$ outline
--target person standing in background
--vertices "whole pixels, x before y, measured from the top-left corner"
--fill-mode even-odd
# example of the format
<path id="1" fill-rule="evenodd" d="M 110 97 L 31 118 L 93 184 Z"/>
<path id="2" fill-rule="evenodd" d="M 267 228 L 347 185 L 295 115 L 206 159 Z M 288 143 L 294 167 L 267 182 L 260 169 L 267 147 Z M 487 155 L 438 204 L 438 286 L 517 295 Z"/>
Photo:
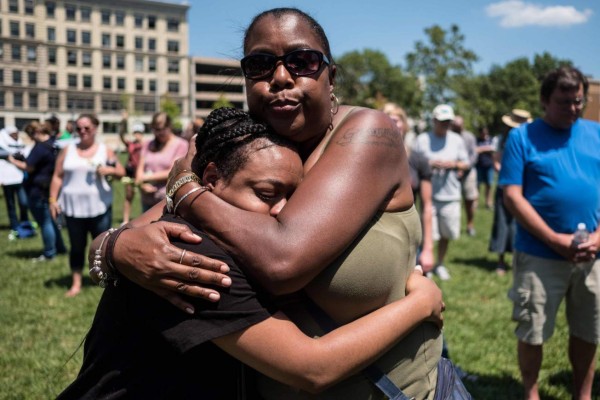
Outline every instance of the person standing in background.
<path id="1" fill-rule="evenodd" d="M 171 118 L 164 112 L 155 113 L 152 119 L 151 125 L 155 138 L 143 144 L 139 161 L 136 172 L 136 182 L 140 188 L 142 200 L 142 207 L 144 212 L 165 198 L 166 194 L 166 186 L 168 175 L 175 160 L 184 156 L 187 152 L 188 146 L 188 142 L 180 137 L 176 136 L 171 129 L 172 125 Z"/>
<path id="2" fill-rule="evenodd" d="M 80 140 L 77 144 L 71 143 L 61 151 L 56 161 L 56 165 L 50 187 L 50 209 L 53 219 L 57 219 L 60 213 L 64 213 L 71 246 L 69 258 L 69 262 L 72 275 L 72 285 L 65 295 L 69 297 L 74 297 L 80 292 L 82 283 L 82 272 L 85 261 L 88 232 L 92 239 L 102 232 L 110 228 L 112 221 L 112 187 L 105 177 L 110 176 L 119 178 L 125 175 L 125 170 L 118 160 L 113 150 L 108 148 L 104 143 L 98 143 L 96 139 L 97 129 L 99 122 L 95 115 L 89 114 L 83 114 L 75 121 Z"/>
<path id="3" fill-rule="evenodd" d="M 420 154 L 428 160 L 433 172 L 431 180 L 432 184 L 433 214 L 432 218 L 433 232 L 433 239 L 438 240 L 437 259 L 434 271 L 441 280 L 449 280 L 451 276 L 444 262 L 450 240 L 455 240 L 460 236 L 461 216 L 461 191 L 460 176 L 470 168 L 468 156 L 464 141 L 460 135 L 450 130 L 451 121 L 455 119 L 453 108 L 446 104 L 440 104 L 433 109 L 433 131 L 421 134 L 417 137 L 412 151 Z"/>
<path id="4" fill-rule="evenodd" d="M 512 253 L 516 227 L 516 223 L 512 215 L 504 203 L 503 187 L 497 184 L 495 193 L 493 222 L 488 251 L 498 253 L 498 263 L 496 269 L 496 273 L 500 276 L 504 276 L 508 268 L 505 258 L 505 253 Z M 504 133 L 498 135 L 494 138 L 496 143 L 493 155 L 493 167 L 495 172 L 499 173 L 501 169 L 501 160 L 508 132 L 512 128 L 516 128 L 523 123 L 532 122 L 531 115 L 528 111 L 520 109 L 513 109 L 510 114 L 506 114 L 502 118 L 503 123 L 507 126 Z"/>
<path id="5" fill-rule="evenodd" d="M 468 156 L 468 160 L 470 165 L 469 169 L 461 172 L 460 176 L 462 192 L 466 216 L 466 231 L 469 236 L 474 236 L 476 232 L 474 225 L 474 221 L 479 195 L 477 180 L 477 173 L 475 167 L 478 157 L 476 139 L 473 133 L 464 129 L 464 120 L 462 116 L 456 115 L 450 125 L 450 129 L 461 136 L 465 144 Z"/>
<path id="6" fill-rule="evenodd" d="M 135 193 L 135 187 L 134 182 L 143 144 L 143 136 L 145 128 L 143 124 L 139 123 L 133 125 L 132 129 L 133 133 L 133 140 L 128 140 L 125 136 L 128 126 L 126 113 L 124 113 L 120 126 L 119 136 L 127 151 L 128 155 L 128 159 L 125 168 L 126 177 L 130 179 L 127 183 L 124 184 L 125 194 L 125 200 L 123 206 L 123 225 L 129 222 L 131 215 L 131 206 Z"/>
<path id="7" fill-rule="evenodd" d="M 53 259 L 58 254 L 63 254 L 67 251 L 60 231 L 51 215 L 50 206 L 57 199 L 49 197 L 49 187 L 55 167 L 56 155 L 58 150 L 55 146 L 55 138 L 51 136 L 50 131 L 47 124 L 42 124 L 37 121 L 33 121 L 24 130 L 36 143 L 24 161 L 16 159 L 11 155 L 7 160 L 21 170 L 27 172 L 28 176 L 24 182 L 24 186 L 28 199 L 28 206 L 40 229 L 44 247 L 42 254 L 31 261 L 41 262 Z"/>
<path id="8" fill-rule="evenodd" d="M 589 84 L 585 76 L 576 68 L 562 67 L 548 73 L 542 81 L 540 98 L 544 113 L 543 117 L 511 130 L 503 154 L 499 183 L 504 187 L 505 203 L 518 222 L 513 263 L 513 284 L 508 296 L 513 302 L 513 319 L 518 323 L 515 332 L 518 339 L 518 361 L 522 377 L 526 399 L 539 399 L 538 376 L 542 363 L 544 343 L 552 336 L 559 307 L 564 297 L 569 331 L 568 355 L 573 369 L 573 399 L 590 400 L 592 396 L 597 344 L 600 340 L 600 263 L 598 250 L 600 245 L 600 124 L 580 118 L 587 96 Z M 573 234 L 581 223 L 591 232 L 587 240 L 575 241 Z"/>
<path id="9" fill-rule="evenodd" d="M 486 207 L 491 210 L 493 206 L 491 189 L 493 184 L 495 171 L 494 170 L 494 161 L 493 156 L 495 149 L 492 138 L 490 137 L 488 128 L 485 126 L 479 128 L 476 144 L 477 158 L 476 167 L 478 187 L 483 184 L 485 188 L 485 197 Z"/>
<path id="10" fill-rule="evenodd" d="M 0 185 L 2 185 L 4 194 L 11 232 L 9 237 L 17 238 L 16 234 L 19 224 L 29 221 L 28 212 L 27 196 L 23 186 L 24 172 L 6 160 L 1 158 L 0 163 Z M 0 131 L 0 149 L 18 159 L 24 162 L 25 158 L 24 152 L 25 146 L 23 142 L 20 138 L 18 129 L 14 126 L 7 126 Z M 17 216 L 17 205 L 19 210 L 19 216 Z"/>

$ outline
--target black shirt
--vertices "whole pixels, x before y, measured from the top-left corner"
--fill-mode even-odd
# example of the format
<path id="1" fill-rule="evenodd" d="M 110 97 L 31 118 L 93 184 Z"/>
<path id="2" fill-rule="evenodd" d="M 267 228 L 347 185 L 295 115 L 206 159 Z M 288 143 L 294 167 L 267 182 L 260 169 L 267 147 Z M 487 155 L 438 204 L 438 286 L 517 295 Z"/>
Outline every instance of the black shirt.
<path id="1" fill-rule="evenodd" d="M 253 372 L 212 343 L 212 339 L 241 330 L 264 320 L 271 315 L 263 296 L 256 292 L 246 276 L 230 257 L 203 233 L 190 226 L 192 230 L 203 238 L 201 244 L 193 245 L 174 241 L 177 246 L 226 262 L 229 266 L 232 285 L 228 290 L 221 290 L 221 299 L 217 304 L 199 299 L 189 298 L 196 310 L 194 316 L 184 313 L 163 299 L 123 278 L 117 287 L 107 287 L 101 299 L 92 326 L 85 340 L 83 365 L 77 378 L 58 398 L 63 399 L 236 399 L 245 389 L 244 378 Z M 166 215 L 162 220 L 183 223 L 181 219 Z"/>

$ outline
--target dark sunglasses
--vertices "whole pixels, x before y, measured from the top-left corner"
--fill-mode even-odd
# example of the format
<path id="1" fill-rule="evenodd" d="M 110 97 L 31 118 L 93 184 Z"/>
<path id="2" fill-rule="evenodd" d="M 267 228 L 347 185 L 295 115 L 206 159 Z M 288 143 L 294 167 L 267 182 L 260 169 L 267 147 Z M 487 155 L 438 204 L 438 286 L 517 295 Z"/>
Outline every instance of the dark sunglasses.
<path id="1" fill-rule="evenodd" d="M 324 63 L 329 65 L 330 61 L 322 52 L 310 49 L 299 49 L 280 56 L 276 56 L 271 54 L 259 53 L 248 55 L 241 60 L 241 68 L 246 78 L 256 80 L 265 78 L 271 75 L 275 70 L 278 62 L 281 61 L 290 74 L 297 76 L 306 76 L 314 74 L 319 71 Z"/>
<path id="2" fill-rule="evenodd" d="M 82 127 L 76 127 L 76 131 L 80 132 L 83 131 L 90 131 L 92 129 L 91 126 L 86 126 Z"/>

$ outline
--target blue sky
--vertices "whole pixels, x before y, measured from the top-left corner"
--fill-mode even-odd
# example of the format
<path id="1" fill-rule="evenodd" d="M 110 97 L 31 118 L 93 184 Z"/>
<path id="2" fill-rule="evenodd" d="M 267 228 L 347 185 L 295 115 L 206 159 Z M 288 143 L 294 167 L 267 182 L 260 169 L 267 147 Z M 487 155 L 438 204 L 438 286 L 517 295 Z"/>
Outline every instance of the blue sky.
<path id="1" fill-rule="evenodd" d="M 521 57 L 532 59 L 533 55 L 546 51 L 556 57 L 569 59 L 587 75 L 600 79 L 600 1 L 596 0 L 485 0 L 421 0 L 412 2 L 397 0 L 308 0 L 294 2 L 278 0 L 251 1 L 247 0 L 223 0 L 219 1 L 193 0 L 189 2 L 190 55 L 239 59 L 242 53 L 241 44 L 243 30 L 255 14 L 271 7 L 294 6 L 308 12 L 320 22 L 328 35 L 334 57 L 350 51 L 368 48 L 379 50 L 386 54 L 392 64 L 405 66 L 405 55 L 413 50 L 416 40 L 426 41 L 424 29 L 436 24 L 447 30 L 454 22 L 465 36 L 465 47 L 474 51 L 481 59 L 475 66 L 475 72 L 488 72 L 492 64 L 503 65 L 508 61 Z"/>

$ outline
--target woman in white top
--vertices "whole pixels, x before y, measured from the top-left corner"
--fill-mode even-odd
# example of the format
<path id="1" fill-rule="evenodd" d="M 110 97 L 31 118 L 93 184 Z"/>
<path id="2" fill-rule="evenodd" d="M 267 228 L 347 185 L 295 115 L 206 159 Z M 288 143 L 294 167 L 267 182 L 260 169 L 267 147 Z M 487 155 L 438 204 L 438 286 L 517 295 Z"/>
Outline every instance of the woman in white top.
<path id="1" fill-rule="evenodd" d="M 88 232 L 93 237 L 110 228 L 112 220 L 112 188 L 106 176 L 122 177 L 125 173 L 124 167 L 120 164 L 112 149 L 107 148 L 105 144 L 96 142 L 95 138 L 99 122 L 95 115 L 89 114 L 83 114 L 76 120 L 76 128 L 80 138 L 79 143 L 71 143 L 61 151 L 58 157 L 50 188 L 50 196 L 49 200 L 52 217 L 56 219 L 61 212 L 64 214 L 71 245 L 69 256 L 69 261 L 72 274 L 72 285 L 65 295 L 71 297 L 75 296 L 81 291 L 82 271 L 85 261 L 85 252 Z"/>

